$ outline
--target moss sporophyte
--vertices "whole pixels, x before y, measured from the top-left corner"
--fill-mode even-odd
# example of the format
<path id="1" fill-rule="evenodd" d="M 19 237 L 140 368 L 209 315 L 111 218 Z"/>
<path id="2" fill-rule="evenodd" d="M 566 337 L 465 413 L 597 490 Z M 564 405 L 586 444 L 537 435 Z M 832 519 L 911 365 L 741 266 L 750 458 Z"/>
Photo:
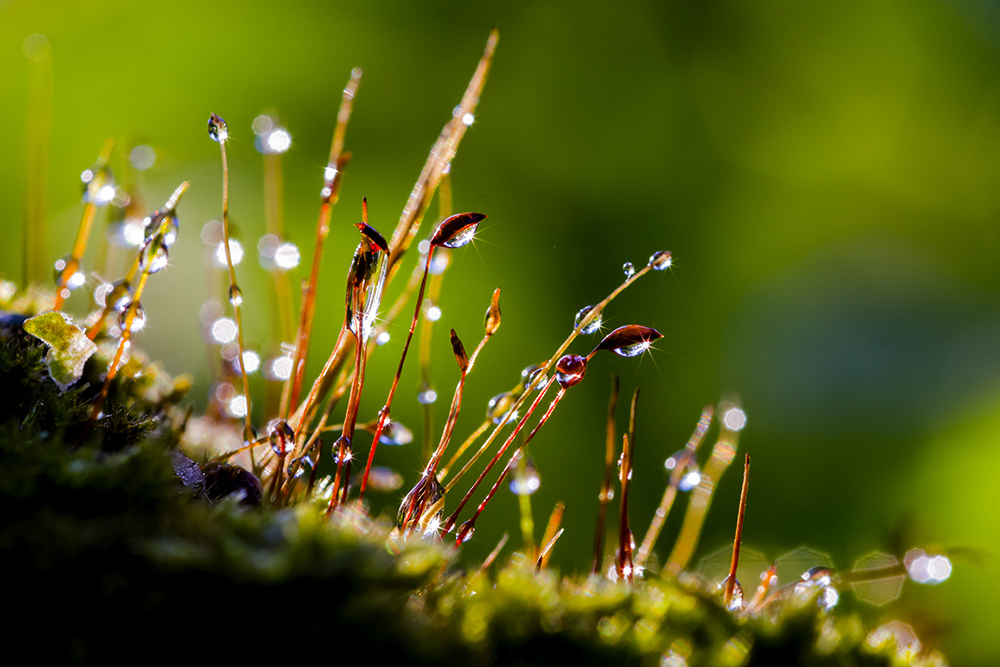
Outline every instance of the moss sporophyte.
<path id="1" fill-rule="evenodd" d="M 217 365 L 207 413 L 198 416 L 180 407 L 190 381 L 172 380 L 131 343 L 147 318 L 141 299 L 150 280 L 165 267 L 178 234 L 184 192 L 206 184 L 182 182 L 166 203 L 129 232 L 141 192 L 114 181 L 112 141 L 84 174 L 84 211 L 72 250 L 56 263 L 55 292 L 39 284 L 0 284 L 0 501 L 4 515 L 0 541 L 15 580 L 5 596 L 23 638 L 45 636 L 32 650 L 86 660 L 124 655 L 135 647 L 193 657 L 229 655 L 236 640 L 246 655 L 287 659 L 303 647 L 356 648 L 372 663 L 509 664 L 779 665 L 945 664 L 939 652 L 923 648 L 910 627 L 898 620 L 869 628 L 837 603 L 849 588 L 862 600 L 882 605 L 897 596 L 905 579 L 934 584 L 949 576 L 952 564 L 943 553 L 876 554 L 839 573 L 819 554 L 803 549 L 763 565 L 741 549 L 751 466 L 747 455 L 734 546 L 692 568 L 691 563 L 715 488 L 734 459 L 747 416 L 733 399 L 704 409 L 688 444 L 666 460 L 668 487 L 638 547 L 628 506 L 635 448 L 645 446 L 636 426 L 639 392 L 632 395 L 628 428 L 620 434 L 615 421 L 619 382 L 614 382 L 607 419 L 603 480 L 593 481 L 598 498 L 592 567 L 587 574 L 560 577 L 548 564 L 563 532 L 561 502 L 536 541 L 530 499 L 541 483 L 527 447 L 546 438 L 541 431 L 570 389 L 583 384 L 592 358 L 603 350 L 627 359 L 645 354 L 662 335 L 651 327 L 631 323 L 612 330 L 585 354 L 569 352 L 577 338 L 599 332 L 604 313 L 620 293 L 648 273 L 671 268 L 671 253 L 657 250 L 639 270 L 626 262 L 623 282 L 604 298 L 578 311 L 566 338 L 543 363 L 527 367 L 515 386 L 494 396 L 482 424 L 456 446 L 453 442 L 466 384 L 484 347 L 501 329 L 500 289 L 485 304 L 484 330 L 473 348 L 452 328 L 448 339 L 460 373 L 436 447 L 428 442 L 416 480 L 377 465 L 377 446 L 410 443 L 414 435 L 391 414 L 414 333 L 421 322 L 420 375 L 426 379 L 435 308 L 449 256 L 474 240 L 485 213 L 451 211 L 450 165 L 476 111 L 499 37 L 493 32 L 464 95 L 436 140 L 392 234 L 385 237 L 370 220 L 363 201 L 357 246 L 347 273 L 341 326 L 318 377 L 306 377 L 325 241 L 348 161 L 344 138 L 363 73 L 354 69 L 344 91 L 321 189 L 315 248 L 296 318 L 285 273 L 302 255 L 284 238 L 277 199 L 281 155 L 292 139 L 271 115 L 258 118 L 253 127 L 268 165 L 269 228 L 257 249 L 275 284 L 285 348 L 266 361 L 244 344 L 244 296 L 235 271 L 244 253 L 230 229 L 226 121 L 212 113 L 207 133 L 219 146 L 222 165 L 222 221 L 207 224 L 201 235 L 228 276 L 223 298 L 203 308 L 203 326 Z M 504 483 L 519 497 L 523 548 L 505 555 L 506 534 L 481 566 L 466 570 L 457 557 Z M 364 414 L 361 403 L 369 359 L 388 338 L 388 325 L 413 311 L 386 400 L 374 414 Z M 98 207 L 107 209 L 135 254 L 121 279 L 106 281 L 108 248 L 101 248 L 96 272 L 84 272 L 83 259 Z M 391 307 L 381 303 L 419 234 L 437 192 L 439 220 L 418 247 L 415 269 Z M 685 515 L 669 556 L 659 561 L 656 544 L 674 503 L 687 496 Z M 370 515 L 365 492 L 401 489 L 410 484 L 393 518 Z M 271 388 L 263 403 L 250 400 L 250 376 L 262 370 Z M 616 539 L 605 545 L 605 529 L 616 494 L 618 503 Z M 475 469 L 479 474 L 453 506 L 451 492 Z M 71 293 L 92 290 L 97 306 L 89 311 Z M 715 425 L 718 435 L 706 460 L 698 450 Z M 130 153 L 134 169 L 152 166 L 138 146 Z M 418 400 L 429 405 L 437 395 L 425 384 Z"/>

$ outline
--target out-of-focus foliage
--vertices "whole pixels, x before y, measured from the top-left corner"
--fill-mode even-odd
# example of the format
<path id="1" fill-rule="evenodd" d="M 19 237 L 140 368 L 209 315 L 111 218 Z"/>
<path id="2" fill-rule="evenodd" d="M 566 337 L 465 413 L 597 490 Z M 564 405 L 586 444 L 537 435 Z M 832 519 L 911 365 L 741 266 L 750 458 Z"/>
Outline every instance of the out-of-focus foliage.
<path id="1" fill-rule="evenodd" d="M 324 267 L 313 374 L 340 323 L 336 302 L 354 245 L 360 197 L 368 196 L 375 228 L 391 229 L 432 141 L 464 87 L 490 27 L 502 30 L 495 68 L 453 170 L 456 209 L 489 213 L 479 244 L 451 267 L 443 289 L 441 330 L 475 331 L 494 287 L 503 287 L 504 324 L 469 382 L 466 405 L 481 404 L 516 381 L 516 369 L 545 358 L 568 331 L 574 314 L 618 284 L 623 261 L 642 262 L 653 250 L 673 250 L 674 269 L 636 286 L 604 316 L 609 329 L 638 319 L 666 334 L 625 385 L 642 385 L 631 515 L 638 527 L 650 518 L 664 481 L 663 459 L 682 445 L 702 408 L 727 391 L 738 392 L 750 419 L 741 446 L 754 455 L 755 469 L 744 539 L 772 557 L 802 543 L 826 550 L 842 568 L 876 547 L 898 554 L 921 542 L 990 553 L 1000 550 L 992 466 L 1000 412 L 1000 188 L 1000 26 L 990 4 L 959 1 L 808 3 L 576 3 L 571 9 L 538 3 L 335 3 L 179 2 L 139 7 L 127 2 L 49 3 L 9 0 L 0 5 L 0 117 L 6 148 L 0 161 L 0 271 L 20 277 L 30 70 L 22 48 L 27 35 L 45 33 L 51 46 L 51 139 L 45 151 L 49 259 L 67 253 L 80 212 L 79 173 L 93 162 L 105 137 L 154 146 L 158 162 L 142 176 L 149 201 L 162 201 L 182 178 L 193 182 L 182 206 L 185 223 L 168 267 L 142 300 L 150 322 L 136 340 L 175 372 L 195 372 L 195 394 L 208 392 L 197 319 L 207 281 L 198 229 L 220 212 L 217 152 L 204 135 L 204 119 L 214 110 L 230 121 L 233 220 L 249 250 L 263 232 L 262 170 L 249 123 L 266 107 L 278 110 L 294 142 L 283 158 L 288 237 L 309 249 L 337 99 L 352 66 L 366 68 L 346 146 L 353 152 Z M 586 384 L 558 412 L 532 451 L 542 484 L 533 501 L 539 512 L 566 500 L 566 532 L 552 558 L 568 567 L 585 568 L 601 474 L 605 375 L 617 366 L 595 358 Z M 909 609 L 926 638 L 939 630 L 954 661 L 986 664 L 991 647 L 989 608 L 1000 592 L 993 559 L 961 558 L 949 583 L 931 590 L 905 589 L 896 609 Z M 245 263 L 241 279 L 252 345 L 274 343 L 265 276 Z M 505 497 L 468 547 L 485 552 L 517 522 L 515 499 Z M 446 338 L 435 347 L 434 380 L 444 396 L 456 378 Z M 730 537 L 733 517 L 716 509 L 701 545 L 706 554 Z M 368 395 L 383 396 L 396 353 L 373 358 Z M 403 376 L 410 404 L 399 402 L 394 416 L 418 430 L 415 371 Z M 385 462 L 411 475 L 419 466 L 416 446 L 387 451 Z M 735 509 L 739 484 L 725 479 L 715 507 Z"/>

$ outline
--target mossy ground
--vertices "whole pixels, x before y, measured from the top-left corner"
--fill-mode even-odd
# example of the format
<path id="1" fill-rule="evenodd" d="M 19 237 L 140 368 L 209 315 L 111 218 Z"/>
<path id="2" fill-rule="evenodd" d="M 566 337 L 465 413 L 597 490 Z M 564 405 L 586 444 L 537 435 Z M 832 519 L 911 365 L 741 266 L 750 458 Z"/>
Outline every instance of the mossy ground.
<path id="1" fill-rule="evenodd" d="M 8 300 L 0 332 L 0 543 L 7 574 L 4 601 L 12 618 L 4 633 L 36 654 L 86 662 L 109 658 L 254 661 L 324 655 L 333 660 L 361 660 L 364 664 L 783 665 L 888 665 L 900 660 L 892 645 L 874 651 L 864 642 L 868 632 L 857 618 L 822 612 L 812 599 L 798 600 L 773 617 L 739 618 L 725 610 L 713 592 L 650 574 L 633 585 L 542 570 L 518 553 L 485 573 L 460 567 L 455 550 L 433 541 L 392 542 L 389 524 L 347 510 L 325 520 L 322 507 L 304 504 L 292 508 L 246 507 L 233 496 L 212 504 L 185 473 L 182 455 L 185 414 L 178 407 L 185 381 L 172 381 L 136 354 L 134 371 L 115 380 L 104 418 L 89 432 L 86 423 L 102 360 L 96 354 L 80 381 L 64 393 L 47 376 L 44 345 L 22 330 L 30 298 Z"/>

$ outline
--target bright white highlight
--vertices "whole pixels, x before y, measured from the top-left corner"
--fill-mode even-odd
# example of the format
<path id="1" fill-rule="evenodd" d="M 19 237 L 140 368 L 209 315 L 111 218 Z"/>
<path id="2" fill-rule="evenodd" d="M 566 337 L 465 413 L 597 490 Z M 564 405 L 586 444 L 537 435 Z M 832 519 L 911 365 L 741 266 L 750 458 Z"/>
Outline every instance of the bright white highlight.
<path id="1" fill-rule="evenodd" d="M 233 265 L 238 265 L 242 260 L 244 256 L 244 252 L 240 242 L 234 239 L 229 239 L 229 250 Z M 221 242 L 217 244 L 214 256 L 214 260 L 217 265 L 223 267 L 228 267 L 226 256 L 225 244 Z"/>
<path id="2" fill-rule="evenodd" d="M 291 144 L 291 138 L 289 133 L 283 129 L 278 129 L 267 135 L 267 148 L 274 153 L 283 153 L 287 151 Z"/>
<path id="3" fill-rule="evenodd" d="M 284 270 L 289 270 L 297 266 L 300 261 L 300 251 L 294 243 L 286 242 L 278 246 L 274 254 L 274 261 L 277 266 Z"/>
<path id="4" fill-rule="evenodd" d="M 215 343 L 222 344 L 229 343 L 236 339 L 237 335 L 237 327 L 235 321 L 229 318 L 222 317 L 216 320 L 211 327 L 211 335 L 212 339 Z"/>

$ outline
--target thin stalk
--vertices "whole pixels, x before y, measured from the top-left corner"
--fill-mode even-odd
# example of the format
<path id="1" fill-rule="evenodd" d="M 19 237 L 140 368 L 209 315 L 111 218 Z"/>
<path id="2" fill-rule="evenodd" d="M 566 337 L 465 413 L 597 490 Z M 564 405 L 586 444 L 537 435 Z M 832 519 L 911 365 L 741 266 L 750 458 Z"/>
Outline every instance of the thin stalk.
<path id="1" fill-rule="evenodd" d="M 304 379 L 306 363 L 315 309 L 315 302 L 323 253 L 329 232 L 329 224 L 332 206 L 338 201 L 344 169 L 351 155 L 343 153 L 344 138 L 353 107 L 353 100 L 362 76 L 362 69 L 354 68 L 343 92 L 331 145 L 330 155 L 324 176 L 324 187 L 321 192 L 322 202 L 316 228 L 316 240 L 310 278 L 303 291 L 293 370 L 287 396 L 283 392 L 281 414 L 287 416 L 289 410 L 297 405 Z"/>
<path id="2" fill-rule="evenodd" d="M 631 278 L 624 281 L 606 297 L 592 308 L 550 358 L 540 366 L 536 375 L 509 411 L 488 437 L 477 453 L 446 485 L 446 489 L 450 490 L 455 484 L 469 469 L 496 438 L 513 415 L 518 413 L 519 409 L 553 366 L 563 355 L 572 343 L 591 322 L 602 313 L 603 309 L 625 289 L 642 276 L 651 271 L 653 267 L 647 266 L 641 269 Z"/>
<path id="3" fill-rule="evenodd" d="M 628 494 L 632 476 L 634 455 L 637 402 L 640 390 L 636 388 L 633 394 L 630 409 L 629 433 L 623 437 L 623 447 L 620 468 L 621 495 L 620 502 L 619 533 L 619 547 L 617 565 L 618 576 L 631 583 L 634 579 L 634 570 L 633 557 L 634 539 L 629 526 L 628 511 Z"/>
<path id="4" fill-rule="evenodd" d="M 449 532 L 454 526 L 458 515 L 491 469 L 499 460 L 527 422 L 531 415 L 541 402 L 550 387 L 556 382 L 556 377 L 551 377 L 539 393 L 526 413 L 518 422 L 513 431 L 473 484 L 461 501 L 456 509 L 443 526 L 444 532 Z M 451 480 L 451 485 L 455 483 L 462 473 Z M 470 461 L 463 470 L 467 469 L 474 461 Z M 506 467 L 501 475 L 501 479 L 506 471 Z M 494 434 L 498 432 L 499 428 L 494 431 Z M 561 388 L 560 393 L 565 392 Z M 476 516 L 481 512 L 477 511 Z M 451 489 L 446 487 L 446 491 Z"/>
<path id="5" fill-rule="evenodd" d="M 534 525 L 531 504 L 531 493 L 519 493 L 518 498 L 520 521 L 524 549 L 526 553 L 537 555 L 537 549 L 533 537 Z M 517 461 L 518 469 L 516 475 L 522 479 L 525 477 L 527 469 L 527 456 L 520 456 Z"/>
<path id="6" fill-rule="evenodd" d="M 152 262 L 148 262 L 141 272 L 135 293 L 128 308 L 120 340 L 114 357 L 106 375 L 101 390 L 96 398 L 86 425 L 83 432 L 84 436 L 88 433 L 96 422 L 105 404 L 110 388 L 111 383 L 116 376 L 120 362 L 125 351 L 130 345 L 132 326 L 137 313 L 143 291 L 150 275 Z M 165 216 L 159 230 L 152 240 L 150 248 L 150 257 L 154 257 L 161 243 L 165 224 L 169 221 L 169 216 Z M 174 192 L 165 208 L 174 209 L 189 185 L 186 180 Z"/>
<path id="7" fill-rule="evenodd" d="M 738 443 L 738 433 L 725 427 L 723 421 L 718 441 L 714 445 L 712 454 L 703 471 L 702 478 L 698 485 L 692 492 L 679 535 L 664 570 L 668 575 L 676 577 L 687 565 L 695 550 L 711 501 L 714 490 L 719 480 L 734 458 Z"/>
<path id="8" fill-rule="evenodd" d="M 416 305 L 407 336 L 394 379 L 385 403 L 380 411 L 377 425 L 365 470 L 359 495 L 359 504 L 363 497 L 363 493 L 366 487 L 376 448 L 387 421 L 390 417 L 391 406 L 399 381 L 420 312 L 425 290 L 432 253 L 429 251 L 416 301 Z"/>
<path id="9" fill-rule="evenodd" d="M 422 219 L 443 175 L 454 157 L 467 128 L 464 119 L 472 117 L 487 77 L 498 38 L 498 31 L 492 30 L 483 55 L 458 107 L 453 112 L 452 117 L 445 126 L 431 150 L 404 208 L 391 240 L 387 268 L 386 286 L 391 282 L 398 267 L 398 263 L 418 230 Z M 303 421 L 309 413 L 314 403 L 329 390 L 331 369 L 339 365 L 336 348 L 321 373 L 315 381 L 307 399 L 288 420 L 297 434 L 301 430 Z"/>
<path id="10" fill-rule="evenodd" d="M 536 569 L 539 570 L 547 566 L 551 549 L 555 542 L 562 534 L 564 529 L 560 528 L 565 509 L 565 504 L 561 501 L 556 503 L 550 517 L 542 538 L 543 548 L 538 552 L 536 560 Z"/>
<path id="11" fill-rule="evenodd" d="M 466 438 L 449 460 L 445 466 L 440 469 L 439 474 L 443 479 L 461 456 L 489 427 L 492 423 L 491 419 L 487 417 L 471 435 Z"/>
<path id="12" fill-rule="evenodd" d="M 611 487 L 612 483 L 616 431 L 615 414 L 617 407 L 619 388 L 619 380 L 617 374 L 612 374 L 612 390 L 609 402 L 607 420 L 604 476 L 599 497 L 599 509 L 595 533 L 593 559 L 591 572 L 595 574 L 600 573 L 603 557 L 603 543 L 607 508 L 613 492 Z"/>
<path id="13" fill-rule="evenodd" d="M 53 309 L 60 310 L 69 293 L 69 289 L 66 284 L 70 277 L 76 273 L 84 254 L 97 210 L 97 203 L 93 201 L 86 201 L 70 255 L 70 259 L 63 268 L 57 283 L 58 288 Z M 102 167 L 107 163 L 115 140 L 109 138 L 103 144 L 97 164 Z"/>
<path id="14" fill-rule="evenodd" d="M 727 608 L 731 608 L 731 605 L 736 583 L 736 573 L 738 566 L 749 484 L 750 456 L 746 453 L 744 467 L 743 480 L 737 522 L 730 568 L 726 583 L 724 595 L 724 603 Z"/>
<path id="15" fill-rule="evenodd" d="M 223 241 L 230 282 L 229 293 L 237 327 L 237 336 L 240 370 L 246 404 L 245 424 L 243 436 L 244 441 L 250 441 L 254 439 L 251 421 L 251 399 L 248 374 L 245 365 L 245 349 L 242 319 L 242 299 L 236 279 L 235 268 L 231 255 L 229 229 L 229 176 L 225 141 L 219 142 L 223 174 L 222 212 L 223 216 Z M 251 467 L 254 467 L 253 448 L 249 452 Z"/>
<path id="16" fill-rule="evenodd" d="M 635 560 L 636 567 L 642 567 L 651 553 L 678 492 L 678 486 L 690 463 L 696 462 L 696 453 L 711 423 L 714 412 L 712 406 L 706 406 L 703 411 L 695 429 L 685 448 L 687 454 L 685 462 L 678 461 L 671 473 L 667 486 L 660 504 L 655 513 Z"/>

